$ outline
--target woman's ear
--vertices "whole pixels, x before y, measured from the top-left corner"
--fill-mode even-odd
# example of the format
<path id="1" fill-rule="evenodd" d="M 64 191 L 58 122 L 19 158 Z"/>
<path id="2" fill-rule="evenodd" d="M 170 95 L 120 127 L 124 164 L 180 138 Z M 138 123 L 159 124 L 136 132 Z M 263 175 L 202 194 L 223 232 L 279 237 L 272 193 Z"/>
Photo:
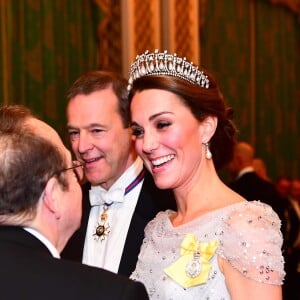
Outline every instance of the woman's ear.
<path id="1" fill-rule="evenodd" d="M 59 203 L 58 204 L 59 198 L 57 188 L 58 190 L 59 186 L 57 179 L 54 177 L 53 177 L 49 179 L 46 185 L 42 198 L 43 203 L 48 210 L 55 215 L 55 216 L 58 220 L 60 218 Z"/>
<path id="2" fill-rule="evenodd" d="M 209 116 L 208 116 L 201 122 L 202 130 L 202 142 L 204 143 L 208 143 L 214 134 L 216 130 L 218 121 L 217 117 Z"/>

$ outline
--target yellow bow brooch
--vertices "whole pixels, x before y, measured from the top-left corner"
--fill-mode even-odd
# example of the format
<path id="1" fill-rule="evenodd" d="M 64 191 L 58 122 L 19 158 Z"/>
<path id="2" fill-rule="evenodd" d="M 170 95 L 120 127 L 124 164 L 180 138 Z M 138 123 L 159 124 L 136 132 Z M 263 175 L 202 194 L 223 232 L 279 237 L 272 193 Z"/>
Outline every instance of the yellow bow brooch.
<path id="1" fill-rule="evenodd" d="M 211 269 L 211 265 L 209 261 L 214 255 L 218 245 L 218 241 L 207 242 L 199 243 L 195 236 L 192 234 L 187 234 L 182 243 L 181 244 L 181 257 L 176 261 L 164 270 L 166 274 L 183 287 L 186 288 L 198 285 L 205 283 L 208 279 L 209 274 Z"/>

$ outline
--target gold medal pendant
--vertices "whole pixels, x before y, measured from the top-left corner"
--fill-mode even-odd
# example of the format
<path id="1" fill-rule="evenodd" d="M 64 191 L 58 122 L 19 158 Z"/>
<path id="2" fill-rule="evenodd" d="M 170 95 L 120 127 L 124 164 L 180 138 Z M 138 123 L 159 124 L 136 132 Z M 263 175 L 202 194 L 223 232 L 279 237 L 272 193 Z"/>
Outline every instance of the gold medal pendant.
<path id="1" fill-rule="evenodd" d="M 94 239 L 98 241 L 100 238 L 100 241 L 104 241 L 107 236 L 109 235 L 110 231 L 110 227 L 108 222 L 107 221 L 108 216 L 107 215 L 107 211 L 109 207 L 108 205 L 104 204 L 103 209 L 103 211 L 100 217 L 100 221 L 97 226 L 94 235 L 93 233 Z"/>

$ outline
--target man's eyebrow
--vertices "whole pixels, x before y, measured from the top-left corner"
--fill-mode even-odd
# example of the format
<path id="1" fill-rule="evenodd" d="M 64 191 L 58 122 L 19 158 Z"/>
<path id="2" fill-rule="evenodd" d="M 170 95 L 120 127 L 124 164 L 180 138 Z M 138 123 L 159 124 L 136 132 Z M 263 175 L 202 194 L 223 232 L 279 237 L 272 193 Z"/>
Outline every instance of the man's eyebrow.
<path id="1" fill-rule="evenodd" d="M 108 127 L 102 124 L 96 123 L 90 123 L 92 124 L 87 124 L 89 125 L 82 127 L 85 129 L 87 129 L 95 127 Z M 71 125 L 72 124 L 67 124 L 67 129 L 76 129 L 79 127 L 75 126 Z"/>

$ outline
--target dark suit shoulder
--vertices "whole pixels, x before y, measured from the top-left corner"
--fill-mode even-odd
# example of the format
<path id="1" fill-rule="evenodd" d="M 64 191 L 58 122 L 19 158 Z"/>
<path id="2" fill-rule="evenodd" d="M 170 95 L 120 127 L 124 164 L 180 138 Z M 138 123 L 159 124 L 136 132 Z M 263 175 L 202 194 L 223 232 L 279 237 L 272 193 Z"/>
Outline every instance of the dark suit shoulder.
<path id="1" fill-rule="evenodd" d="M 148 299 L 147 293 L 145 287 L 141 283 L 133 281 L 124 276 L 115 274 L 109 271 L 99 268 L 87 266 L 76 262 L 64 261 L 60 261 L 59 267 L 61 273 L 66 275 L 68 274 L 67 284 L 65 278 L 63 281 L 64 287 L 67 292 L 68 288 L 68 284 L 70 289 L 79 286 L 78 291 L 74 291 L 76 295 L 81 294 L 80 299 L 88 299 L 87 294 L 88 289 L 91 298 L 98 294 L 97 299 L 138 299 Z M 59 271 L 54 269 L 53 271 Z"/>
<path id="2" fill-rule="evenodd" d="M 248 200 L 262 200 L 260 201 L 268 200 L 273 197 L 277 197 L 277 194 L 273 184 L 260 178 L 255 172 L 249 172 L 244 174 L 235 181 L 229 185 L 232 189 L 241 195 Z"/>
<path id="3" fill-rule="evenodd" d="M 144 184 L 143 182 L 142 192 L 145 194 L 149 194 L 152 200 L 153 206 L 155 207 L 156 213 L 160 211 L 163 211 L 168 209 L 177 210 L 176 203 L 174 196 L 173 191 L 169 189 L 160 189 L 156 186 L 154 181 L 152 175 L 147 171 L 145 175 Z"/>
<path id="4" fill-rule="evenodd" d="M 282 222 L 284 222 L 284 204 L 281 199 L 275 188 L 274 184 L 265 180 L 261 178 L 254 172 L 247 172 L 240 177 L 235 181 L 228 186 L 231 188 L 243 197 L 249 201 L 258 200 L 267 204 L 271 206 L 278 215 Z"/>
<path id="5" fill-rule="evenodd" d="M 50 299 L 117 299 L 148 299 L 146 291 L 143 285 L 123 277 L 101 269 L 83 265 L 79 263 L 60 260 L 52 257 L 49 251 L 44 251 L 45 246 L 27 232 L 13 231 L 11 229 L 9 238 L 0 232 L 0 265 L 1 299 Z"/>

